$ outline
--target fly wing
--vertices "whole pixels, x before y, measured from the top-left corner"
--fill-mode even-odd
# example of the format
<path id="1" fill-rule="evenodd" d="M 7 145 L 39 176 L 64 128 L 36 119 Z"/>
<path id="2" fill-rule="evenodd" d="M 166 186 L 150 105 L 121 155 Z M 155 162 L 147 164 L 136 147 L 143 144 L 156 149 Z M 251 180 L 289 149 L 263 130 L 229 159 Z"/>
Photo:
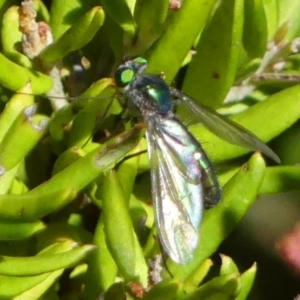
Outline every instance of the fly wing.
<path id="1" fill-rule="evenodd" d="M 172 260 L 178 263 L 184 264 L 190 261 L 193 257 L 193 252 L 198 243 L 198 231 L 202 217 L 204 203 L 203 188 L 201 178 L 201 168 L 195 151 L 198 145 L 188 145 L 189 141 L 190 135 L 183 125 L 177 120 L 171 120 L 158 116 L 153 120 L 147 121 L 147 127 L 148 152 L 151 168 L 152 195 L 154 202 L 155 212 L 159 236 L 162 246 Z"/>
<path id="2" fill-rule="evenodd" d="M 182 93 L 176 89 L 170 88 L 170 92 L 172 96 L 181 100 L 182 104 L 184 104 L 194 116 L 198 119 L 211 131 L 216 135 L 222 139 L 230 143 L 247 148 L 247 149 L 255 151 L 259 151 L 263 153 L 274 160 L 275 162 L 280 163 L 280 160 L 276 153 L 272 150 L 261 140 L 259 138 L 243 127 L 227 118 L 219 114 L 213 110 L 208 107 L 195 102 L 195 101 Z"/>

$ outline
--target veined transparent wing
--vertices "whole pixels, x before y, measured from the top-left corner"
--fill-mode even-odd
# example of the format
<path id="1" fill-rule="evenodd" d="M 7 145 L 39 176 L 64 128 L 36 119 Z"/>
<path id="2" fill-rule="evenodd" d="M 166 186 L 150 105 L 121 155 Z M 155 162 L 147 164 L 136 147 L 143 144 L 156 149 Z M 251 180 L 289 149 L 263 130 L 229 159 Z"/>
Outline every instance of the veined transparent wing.
<path id="1" fill-rule="evenodd" d="M 252 133 L 243 127 L 229 119 L 219 114 L 210 108 L 195 102 L 195 101 L 179 91 L 173 88 L 170 88 L 170 92 L 172 96 L 180 100 L 181 100 L 182 104 L 186 106 L 193 115 L 202 122 L 204 126 L 208 128 L 209 130 L 222 139 L 230 143 L 247 148 L 247 149 L 255 151 L 259 151 L 263 153 L 275 161 L 275 162 L 280 163 L 280 159 L 274 151 L 268 147 L 265 143 Z"/>
<path id="2" fill-rule="evenodd" d="M 176 119 L 162 117 L 158 115 L 153 118 L 146 120 L 147 126 L 148 153 L 151 167 L 151 171 L 152 193 L 159 236 L 161 242 L 164 248 L 171 259 L 177 263 L 184 264 L 190 261 L 193 257 L 193 252 L 198 243 L 198 232 L 204 208 L 204 196 L 201 167 L 199 163 L 197 154 L 198 148 L 198 142 L 195 146 L 194 140 L 182 124 Z"/>

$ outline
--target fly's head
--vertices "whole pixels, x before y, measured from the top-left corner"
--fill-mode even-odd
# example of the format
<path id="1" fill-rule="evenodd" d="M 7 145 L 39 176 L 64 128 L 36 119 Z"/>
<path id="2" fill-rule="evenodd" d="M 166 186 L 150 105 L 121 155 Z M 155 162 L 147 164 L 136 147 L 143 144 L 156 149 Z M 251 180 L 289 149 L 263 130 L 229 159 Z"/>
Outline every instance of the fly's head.
<path id="1" fill-rule="evenodd" d="M 141 57 L 137 57 L 123 63 L 117 70 L 115 74 L 115 83 L 121 93 L 126 99 L 129 107 L 130 105 L 136 107 L 144 117 L 154 114 L 159 114 L 164 115 L 168 113 L 172 110 L 172 100 L 168 86 L 160 76 L 149 74 L 144 74 L 147 67 L 147 60 Z"/>
<path id="2" fill-rule="evenodd" d="M 116 85 L 120 90 L 126 93 L 130 88 L 130 84 L 134 81 L 137 75 L 141 74 L 146 70 L 147 66 L 147 60 L 141 57 L 136 57 L 136 58 L 125 61 L 124 63 L 119 66 L 116 72 L 114 77 Z"/>

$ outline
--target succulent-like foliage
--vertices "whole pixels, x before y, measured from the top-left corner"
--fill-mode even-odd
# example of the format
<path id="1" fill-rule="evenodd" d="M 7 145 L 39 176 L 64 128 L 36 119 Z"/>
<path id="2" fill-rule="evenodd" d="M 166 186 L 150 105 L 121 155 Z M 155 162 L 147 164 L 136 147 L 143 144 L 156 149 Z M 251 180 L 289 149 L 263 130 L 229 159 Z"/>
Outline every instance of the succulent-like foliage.
<path id="1" fill-rule="evenodd" d="M 222 255 L 219 269 L 211 257 L 236 226 L 259 195 L 284 192 L 299 188 L 300 166 L 287 164 L 299 162 L 299 133 L 284 133 L 300 118 L 299 52 L 300 20 L 298 16 L 300 7 L 299 0 L 290 0 L 288 9 L 284 0 L 180 0 L 128 1 L 124 0 L 52 1 L 24 1 L 19 3 L 9 0 L 0 2 L 1 29 L 0 76 L 1 103 L 0 128 L 0 299 L 32 300 L 79 299 L 125 299 L 246 299 L 252 287 L 256 273 L 256 265 L 241 273 L 232 258 Z M 113 75 L 125 55 L 146 57 L 149 62 L 147 72 L 161 75 L 169 83 L 200 102 L 220 111 L 255 134 L 266 143 L 280 135 L 286 143 L 272 143 L 273 148 L 283 160 L 279 167 L 270 161 L 268 168 L 260 152 L 247 157 L 249 150 L 224 142 L 200 124 L 192 124 L 189 129 L 200 141 L 216 168 L 222 187 L 223 199 L 217 206 L 206 211 L 199 233 L 200 241 L 192 262 L 186 265 L 179 265 L 164 257 L 160 257 L 150 191 L 149 163 L 147 159 L 144 124 L 135 124 L 125 118 L 124 103 L 118 97 Z M 178 107 L 178 111 L 190 121 L 184 110 Z"/>

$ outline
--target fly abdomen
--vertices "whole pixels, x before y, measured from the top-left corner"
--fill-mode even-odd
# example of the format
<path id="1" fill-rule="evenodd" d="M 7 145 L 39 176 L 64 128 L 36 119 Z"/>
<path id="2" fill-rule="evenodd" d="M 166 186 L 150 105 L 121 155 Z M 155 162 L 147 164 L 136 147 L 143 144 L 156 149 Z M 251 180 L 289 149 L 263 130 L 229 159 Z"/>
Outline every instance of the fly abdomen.
<path id="1" fill-rule="evenodd" d="M 209 208 L 215 206 L 220 200 L 222 195 L 220 186 L 215 172 L 207 156 L 203 150 L 202 148 L 201 151 L 197 151 L 194 155 L 196 156 L 201 168 L 202 179 L 204 196 L 204 200 L 206 208 Z"/>

